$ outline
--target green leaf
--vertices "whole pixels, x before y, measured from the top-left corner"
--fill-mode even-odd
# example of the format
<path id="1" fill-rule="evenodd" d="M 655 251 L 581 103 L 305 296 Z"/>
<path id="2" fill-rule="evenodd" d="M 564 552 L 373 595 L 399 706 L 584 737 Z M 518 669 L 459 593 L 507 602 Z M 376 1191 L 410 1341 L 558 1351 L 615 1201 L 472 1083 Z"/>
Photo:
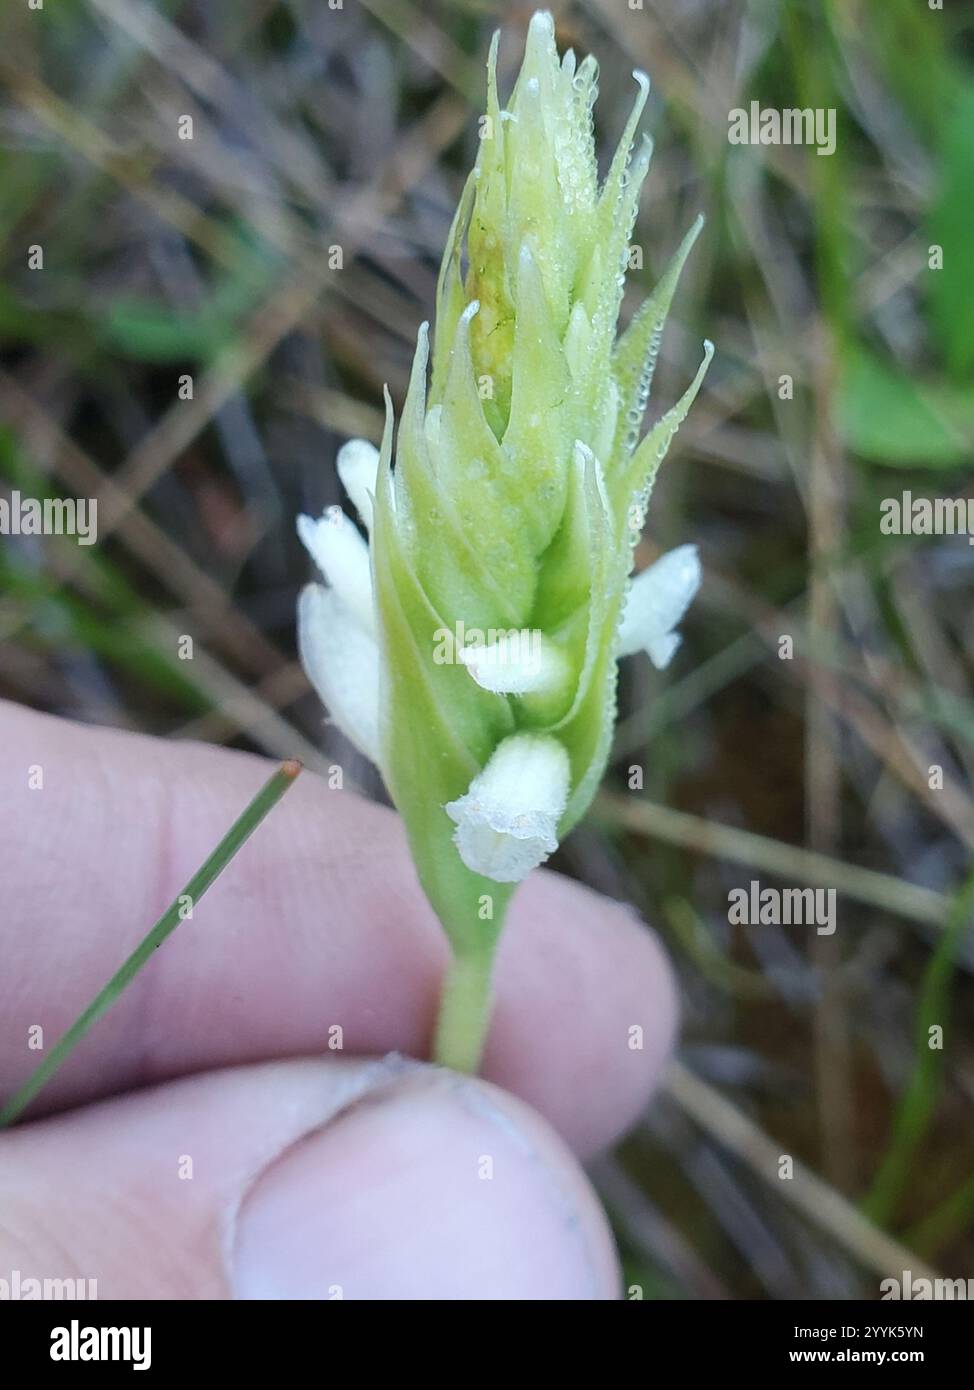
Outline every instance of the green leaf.
<path id="1" fill-rule="evenodd" d="M 848 447 L 865 459 L 893 466 L 923 466 L 948 469 L 968 461 L 974 439 L 974 391 L 917 379 L 899 368 L 889 365 L 863 347 L 853 349 L 844 362 L 838 392 L 837 424 Z"/>

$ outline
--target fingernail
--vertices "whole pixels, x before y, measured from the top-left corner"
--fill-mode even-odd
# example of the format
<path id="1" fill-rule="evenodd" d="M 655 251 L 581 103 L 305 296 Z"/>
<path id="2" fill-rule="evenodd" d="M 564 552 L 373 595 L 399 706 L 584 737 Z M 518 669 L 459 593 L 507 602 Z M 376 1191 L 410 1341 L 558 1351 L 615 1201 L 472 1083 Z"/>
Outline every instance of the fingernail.
<path id="1" fill-rule="evenodd" d="M 373 1094 L 287 1151 L 255 1183 L 241 1207 L 234 1246 L 231 1279 L 234 1297 L 245 1299 L 601 1299 L 618 1296 L 618 1272 L 614 1248 L 604 1215 L 580 1167 L 548 1125 L 525 1106 L 491 1086 L 427 1068 Z"/>

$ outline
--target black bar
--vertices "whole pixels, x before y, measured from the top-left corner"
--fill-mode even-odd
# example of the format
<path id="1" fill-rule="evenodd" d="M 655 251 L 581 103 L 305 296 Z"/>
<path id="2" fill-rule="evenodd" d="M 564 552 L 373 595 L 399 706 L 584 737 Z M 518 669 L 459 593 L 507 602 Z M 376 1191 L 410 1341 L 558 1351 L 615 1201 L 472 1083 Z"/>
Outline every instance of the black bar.
<path id="1" fill-rule="evenodd" d="M 682 1377 L 703 1369 L 729 1373 L 768 1369 L 780 1373 L 807 1366 L 852 1365 L 891 1369 L 951 1369 L 968 1347 L 971 1322 L 966 1301 L 859 1302 L 631 1302 L 576 1308 L 565 1322 L 565 1311 L 549 1304 L 547 1314 L 535 1303 L 474 1310 L 468 1323 L 462 1305 L 450 1305 L 448 1331 L 452 1346 L 459 1337 L 475 1355 L 478 1372 L 494 1357 L 510 1370 L 510 1331 L 519 1329 L 550 1372 L 566 1354 L 573 1359 L 582 1344 L 598 1357 L 604 1379 L 616 1379 L 611 1364 L 627 1353 L 655 1380 L 669 1363 L 682 1366 Z M 429 1340 L 443 1314 L 425 1304 L 330 1303 L 0 1302 L 0 1340 L 8 1367 L 16 1364 L 21 1384 L 33 1372 L 51 1367 L 67 1381 L 80 1372 L 157 1375 L 166 1378 L 218 1369 L 224 1374 L 238 1369 L 251 1379 L 263 1372 L 316 1368 L 323 1377 L 349 1359 L 363 1371 L 373 1372 L 386 1357 L 396 1377 L 415 1370 L 423 1349 L 443 1344 Z M 53 1349 L 80 1357 L 82 1350 L 129 1353 L 129 1360 L 53 1359 Z M 102 1328 L 127 1329 L 125 1333 L 101 1335 Z"/>

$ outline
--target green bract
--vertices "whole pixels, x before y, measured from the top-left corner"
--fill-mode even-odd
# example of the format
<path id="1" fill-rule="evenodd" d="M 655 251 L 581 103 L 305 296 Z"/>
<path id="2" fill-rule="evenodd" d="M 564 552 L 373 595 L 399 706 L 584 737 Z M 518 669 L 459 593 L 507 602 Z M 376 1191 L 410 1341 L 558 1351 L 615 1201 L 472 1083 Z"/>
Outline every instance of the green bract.
<path id="1" fill-rule="evenodd" d="M 457 1065 L 475 1066 L 486 1016 L 489 962 L 513 886 L 552 851 L 588 807 L 606 764 L 614 721 L 617 658 L 642 647 L 662 666 L 680 641 L 674 630 L 700 580 L 694 547 L 679 547 L 630 584 L 632 556 L 657 468 L 699 387 L 713 348 L 683 398 L 639 441 L 660 335 L 679 273 L 701 225 L 692 227 L 656 289 L 617 341 L 616 331 L 633 222 L 651 153 L 647 139 L 629 155 L 649 81 L 637 72 L 638 97 L 603 186 L 598 188 L 592 128 L 597 72 L 594 59 L 558 58 L 550 14 L 532 19 L 522 68 L 506 111 L 500 108 L 495 81 L 496 37 L 488 61 L 488 100 L 477 163 L 465 186 L 441 268 L 432 362 L 422 326 L 393 460 L 391 403 L 380 456 L 360 440 L 344 447 L 338 463 L 343 480 L 371 532 L 371 572 L 363 538 L 337 508 L 316 523 L 302 517 L 301 532 L 331 587 L 311 586 L 301 598 L 301 648 L 306 667 L 338 723 L 377 761 L 403 820 L 422 884 L 451 939 L 456 959 L 441 1018 L 439 1055 Z"/>

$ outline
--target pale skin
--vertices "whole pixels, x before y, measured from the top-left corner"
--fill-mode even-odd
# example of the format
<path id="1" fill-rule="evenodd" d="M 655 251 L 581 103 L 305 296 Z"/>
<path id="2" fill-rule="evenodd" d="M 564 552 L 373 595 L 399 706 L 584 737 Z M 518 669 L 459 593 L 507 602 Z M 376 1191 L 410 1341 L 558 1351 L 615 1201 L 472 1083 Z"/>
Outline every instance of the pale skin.
<path id="1" fill-rule="evenodd" d="M 619 1295 L 619 1271 L 606 1220 L 578 1161 L 609 1145 L 645 1107 L 672 1044 L 677 1009 L 670 970 L 655 937 L 629 910 L 542 870 L 518 890 L 498 960 L 497 1000 L 481 1082 L 385 1054 L 427 1057 L 446 947 L 418 886 L 395 815 L 305 773 L 213 888 L 66 1064 L 20 1125 L 0 1134 L 0 1276 L 97 1279 L 98 1298 L 611 1298 Z M 0 839 L 4 908 L 0 921 L 0 1096 L 9 1096 L 43 1054 L 28 1050 L 29 1029 L 41 1024 L 49 1048 L 181 888 L 268 774 L 268 764 L 250 755 L 84 727 L 0 703 Z M 28 788 L 29 767 L 43 769 L 43 789 Z"/>

